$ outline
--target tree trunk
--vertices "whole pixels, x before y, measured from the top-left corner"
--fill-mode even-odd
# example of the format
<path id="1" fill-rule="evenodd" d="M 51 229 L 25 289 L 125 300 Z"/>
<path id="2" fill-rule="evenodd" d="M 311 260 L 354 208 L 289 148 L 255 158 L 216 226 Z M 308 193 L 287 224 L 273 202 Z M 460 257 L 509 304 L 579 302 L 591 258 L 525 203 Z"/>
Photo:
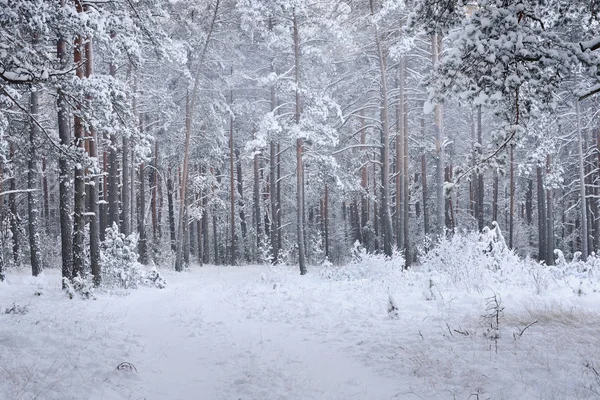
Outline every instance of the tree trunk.
<path id="1" fill-rule="evenodd" d="M 307 273 L 305 254 L 304 214 L 304 175 L 303 152 L 304 140 L 299 136 L 296 141 L 297 180 L 296 207 L 297 205 L 297 234 L 300 274 L 303 275 Z M 298 125 L 300 121 L 301 113 L 300 92 L 299 88 L 300 84 L 300 42 L 297 17 L 294 9 L 293 14 L 293 37 L 295 68 L 295 123 Z"/>
<path id="2" fill-rule="evenodd" d="M 268 219 L 269 225 L 268 229 L 271 237 L 272 257 L 272 264 L 278 264 L 279 251 L 280 250 L 277 238 L 277 233 L 278 229 L 277 222 L 277 217 L 278 209 L 276 192 L 277 178 L 277 160 L 276 147 L 274 142 L 271 142 L 270 147 L 270 163 L 269 186 L 269 196 L 271 212 L 270 218 Z"/>
<path id="3" fill-rule="evenodd" d="M 37 277 L 42 271 L 42 252 L 40 246 L 39 221 L 38 216 L 39 212 L 38 195 L 35 191 L 37 190 L 37 169 L 36 138 L 38 134 L 38 129 L 33 120 L 31 120 L 29 131 L 29 159 L 27 163 L 27 189 L 31 190 L 27 193 L 27 197 L 29 233 L 29 249 L 31 264 L 31 274 Z M 38 97 L 38 93 L 32 89 L 29 100 L 30 112 L 32 116 L 36 116 L 39 112 Z"/>
<path id="4" fill-rule="evenodd" d="M 512 249 L 514 248 L 514 214 L 515 192 L 514 169 L 514 144 L 509 145 L 510 159 L 510 179 L 509 210 L 509 248 Z"/>
<path id="5" fill-rule="evenodd" d="M 400 67 L 399 88 L 400 101 L 396 106 L 396 136 L 395 140 L 396 150 L 396 163 L 395 180 L 396 192 L 395 196 L 396 220 L 396 231 L 397 245 L 399 249 L 404 249 L 405 245 L 404 216 L 403 207 L 404 197 L 404 151 L 404 125 L 403 121 L 404 107 L 404 67 L 404 58 L 402 58 Z"/>
<path id="6" fill-rule="evenodd" d="M 482 171 L 478 171 L 477 175 L 476 194 L 476 207 L 478 211 L 477 219 L 478 223 L 478 227 L 480 232 L 484 229 L 484 194 L 485 190 L 484 185 L 484 175 Z M 481 106 L 478 106 L 477 111 L 477 154 L 481 157 L 483 147 L 482 134 L 482 110 Z"/>
<path id="7" fill-rule="evenodd" d="M 157 244 L 158 236 L 158 213 L 157 209 L 158 185 L 158 140 L 155 140 L 154 157 L 153 167 L 150 174 L 150 178 L 152 183 L 151 200 L 151 213 L 153 232 L 153 242 Z"/>
<path id="8" fill-rule="evenodd" d="M 92 172 L 93 176 L 89 178 L 90 182 L 89 189 L 89 199 L 90 211 L 89 215 L 90 221 L 90 262 L 94 285 L 99 286 L 101 282 L 100 247 L 100 221 L 99 198 L 99 187 L 100 183 L 99 176 L 100 171 L 98 161 L 98 141 L 96 129 L 89 129 L 87 142 L 88 144 L 88 154 L 94 165 Z M 86 61 L 86 79 L 92 75 L 93 61 L 93 56 L 92 39 L 88 38 L 85 45 Z M 91 105 L 91 97 L 87 99 Z M 86 13 L 88 10 L 88 6 L 86 6 Z"/>
<path id="9" fill-rule="evenodd" d="M 122 142 L 122 188 L 121 201 L 122 205 L 121 216 L 121 231 L 126 237 L 131 233 L 130 224 L 130 195 L 131 191 L 130 184 L 130 166 L 129 155 L 130 151 L 129 146 L 129 138 L 124 136 Z"/>
<path id="10" fill-rule="evenodd" d="M 382 44 L 377 26 L 375 26 L 375 40 L 377 48 L 377 54 L 379 67 L 380 83 L 381 109 L 382 132 L 381 136 L 382 156 L 382 174 L 381 213 L 382 219 L 384 254 L 388 257 L 392 257 L 392 252 L 393 233 L 389 201 L 390 199 L 390 186 L 389 182 L 390 174 L 390 142 L 389 113 L 388 92 L 386 74 L 386 62 Z M 373 0 L 370 0 L 371 15 L 374 15 L 374 11 Z"/>
<path id="11" fill-rule="evenodd" d="M 254 227 L 256 234 L 256 240 L 255 242 L 256 250 L 253 257 L 255 262 L 258 261 L 257 255 L 262 243 L 262 232 L 261 217 L 260 194 L 259 166 L 259 155 L 255 153 L 253 160 L 253 219 Z"/>
<path id="12" fill-rule="evenodd" d="M 543 173 L 542 166 L 538 165 L 536 169 L 537 179 L 537 201 L 538 223 L 538 232 L 539 236 L 538 249 L 538 255 L 539 261 L 546 261 L 547 248 L 546 243 L 547 238 L 546 215 L 545 196 L 545 192 L 543 178 Z"/>
<path id="13" fill-rule="evenodd" d="M 168 211 L 169 226 L 170 234 L 171 245 L 171 249 L 174 253 L 176 250 L 176 232 L 175 228 L 174 207 L 173 194 L 174 190 L 172 176 L 170 168 L 169 167 L 167 182 L 167 189 Z"/>
<path id="14" fill-rule="evenodd" d="M 186 203 L 187 185 L 189 169 L 189 152 L 191 136 L 192 120 L 192 106 L 189 91 L 186 98 L 185 140 L 184 145 L 183 176 L 182 177 L 179 216 L 179 222 L 177 232 L 176 253 L 175 270 L 179 272 L 183 271 L 184 267 L 183 253 L 184 224 L 188 223 L 185 219 L 186 213 Z M 193 96 L 197 95 L 194 90 Z M 196 90 L 196 84 L 194 88 Z"/>
<path id="15" fill-rule="evenodd" d="M 248 250 L 246 241 L 247 237 L 247 225 L 245 211 L 245 205 L 243 193 L 243 181 L 242 166 L 240 157 L 240 153 L 239 149 L 235 149 L 236 163 L 237 189 L 239 197 L 238 201 L 240 221 L 242 237 L 242 245 L 244 252 L 245 261 L 250 263 L 250 254 Z"/>
<path id="16" fill-rule="evenodd" d="M 554 222 L 553 199 L 553 191 L 550 187 L 546 189 L 546 208 L 547 214 L 546 231 L 547 235 L 546 246 L 546 265 L 554 265 L 554 250 L 555 246 L 554 233 Z M 546 161 L 546 165 L 547 173 L 551 173 L 551 156 L 547 155 Z"/>
<path id="17" fill-rule="evenodd" d="M 42 157 L 42 179 L 43 201 L 43 205 L 45 221 L 45 229 L 47 234 L 50 234 L 51 218 L 49 202 L 50 202 L 49 188 L 47 176 L 47 162 L 46 157 Z M 3 201 L 0 195 L 0 214 L 1 212 L 1 205 Z M 0 180 L 2 177 L 0 171 Z M 0 185 L 0 190 L 2 189 Z M 1 164 L 0 169 L 1 171 Z"/>
<path id="18" fill-rule="evenodd" d="M 444 176 L 444 148 L 443 141 L 444 137 L 443 132 L 443 104 L 436 104 L 434 112 L 435 128 L 436 167 L 436 193 L 437 215 L 437 232 L 439 236 L 443 236 L 444 232 L 445 212 Z M 440 61 L 441 51 L 441 38 L 438 34 L 434 34 L 432 38 L 432 51 L 434 67 Z"/>
<path id="19" fill-rule="evenodd" d="M 325 243 L 325 255 L 327 260 L 331 261 L 330 243 L 329 226 L 329 194 L 328 187 L 329 186 L 325 185 L 324 209 L 324 231 L 325 235 L 324 239 Z"/>
<path id="20" fill-rule="evenodd" d="M 499 185 L 499 176 L 497 171 L 494 171 L 492 194 L 492 221 L 498 221 L 498 205 Z"/>
<path id="21" fill-rule="evenodd" d="M 231 246 L 230 261 L 232 265 L 236 265 L 237 251 L 235 220 L 236 222 L 235 213 L 235 182 L 234 178 L 235 174 L 234 165 L 234 124 L 232 115 L 230 115 L 229 124 L 229 161 L 230 173 L 230 220 L 231 240 L 230 244 Z M 233 103 L 233 91 L 230 91 L 230 107 Z"/>
<path id="22" fill-rule="evenodd" d="M 147 242 L 144 219 L 145 215 L 145 186 L 144 167 L 144 163 L 139 164 L 139 188 L 138 193 L 137 216 L 138 245 L 139 260 L 141 264 L 148 265 Z"/>
<path id="23" fill-rule="evenodd" d="M 59 207 L 61 238 L 61 249 L 63 288 L 65 288 L 65 281 L 72 281 L 73 273 L 72 220 L 69 200 L 70 196 L 69 190 L 70 186 L 70 171 L 68 159 L 65 151 L 59 152 Z M 69 122 L 68 103 L 65 95 L 61 88 L 57 88 L 57 95 L 58 123 L 58 129 L 61 147 L 66 150 L 71 143 Z M 63 71 L 67 68 L 68 59 L 66 46 L 67 46 L 66 40 L 61 36 L 58 41 L 57 46 L 57 55 L 59 59 L 60 66 Z M 65 7 L 65 0 L 61 0 L 61 7 Z"/>
<path id="24" fill-rule="evenodd" d="M 17 181 L 15 159 L 15 151 L 13 143 L 11 141 L 10 148 L 10 157 L 13 168 L 12 174 L 10 180 L 9 191 L 10 189 L 9 200 L 10 210 L 11 216 L 10 221 L 10 225 L 12 240 L 12 253 L 15 266 L 20 266 L 20 251 L 19 226 L 20 218 L 18 212 L 18 208 L 15 191 L 17 187 L 16 184 Z"/>
<path id="25" fill-rule="evenodd" d="M 74 180 L 73 238 L 73 277 L 83 276 L 84 260 L 84 238 L 85 216 L 85 180 L 83 164 L 84 138 L 83 126 L 80 114 L 81 110 L 79 107 L 74 116 L 74 134 L 75 146 L 78 152 L 78 159 L 75 165 Z M 75 41 L 74 52 L 74 63 L 77 67 L 76 74 L 79 79 L 83 79 L 84 74 L 82 62 L 82 58 L 84 50 L 82 37 L 78 36 Z M 81 1 L 75 0 L 77 10 L 78 14 L 82 12 Z"/>
<path id="26" fill-rule="evenodd" d="M 579 167 L 580 193 L 581 225 L 582 260 L 586 262 L 589 253 L 588 248 L 588 239 L 589 235 L 588 230 L 587 202 L 586 197 L 586 189 L 585 182 L 586 176 L 584 166 L 583 144 L 580 121 L 580 105 L 578 100 L 576 103 L 577 123 L 578 145 Z"/>
<path id="27" fill-rule="evenodd" d="M 42 263 L 40 243 L 38 214 L 39 214 L 38 194 L 34 191 L 37 189 L 37 169 L 36 138 L 39 130 L 32 119 L 30 123 L 29 148 L 28 170 L 27 179 L 27 187 L 30 191 L 27 193 L 28 205 L 28 220 L 30 253 L 30 259 L 33 277 L 39 275 L 43 268 Z M 32 116 L 36 116 L 39 112 L 38 93 L 32 89 L 30 96 L 30 112 Z"/>
<path id="28" fill-rule="evenodd" d="M 362 244 L 366 244 L 366 240 L 365 236 L 367 224 L 369 219 L 369 200 L 368 195 L 369 189 L 367 164 L 365 162 L 361 167 L 361 186 L 362 190 L 361 195 L 361 207 L 360 218 L 359 231 L 357 236 Z M 366 138 L 367 132 L 363 115 L 361 114 L 361 138 L 360 140 L 362 152 L 366 150 Z"/>

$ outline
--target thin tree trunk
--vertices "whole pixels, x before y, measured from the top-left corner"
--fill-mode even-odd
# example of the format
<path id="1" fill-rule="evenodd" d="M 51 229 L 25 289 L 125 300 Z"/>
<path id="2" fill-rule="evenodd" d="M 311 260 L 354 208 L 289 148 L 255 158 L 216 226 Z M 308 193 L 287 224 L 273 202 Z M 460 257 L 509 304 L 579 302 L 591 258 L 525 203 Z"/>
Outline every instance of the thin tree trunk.
<path id="1" fill-rule="evenodd" d="M 399 89 L 400 100 L 396 107 L 396 136 L 395 140 L 396 150 L 396 164 L 395 179 L 396 193 L 395 198 L 396 218 L 396 231 L 397 245 L 399 249 L 405 248 L 404 214 L 403 210 L 404 194 L 404 142 L 404 125 L 403 121 L 404 107 L 404 67 L 404 58 L 401 59 L 399 70 Z"/>
<path id="2" fill-rule="evenodd" d="M 514 249 L 514 214 L 515 192 L 514 169 L 514 145 L 511 144 L 509 147 L 510 157 L 510 183 L 509 206 L 509 248 Z"/>
<path id="3" fill-rule="evenodd" d="M 240 157 L 240 153 L 239 149 L 235 149 L 236 163 L 237 189 L 239 196 L 238 200 L 240 221 L 242 237 L 242 246 L 244 251 L 244 255 L 246 262 L 250 262 L 250 254 L 248 250 L 246 241 L 247 237 L 247 225 L 245 211 L 245 205 L 243 193 L 243 181 L 242 166 Z"/>
<path id="4" fill-rule="evenodd" d="M 546 233 L 547 233 L 546 250 L 546 265 L 554 265 L 554 250 L 555 246 L 554 233 L 554 222 L 553 199 L 553 190 L 549 187 L 546 191 L 546 202 L 547 220 L 546 224 L 547 228 Z M 547 173 L 551 173 L 551 156 L 547 155 L 546 161 L 546 165 Z"/>
<path id="5" fill-rule="evenodd" d="M 36 138 L 38 134 L 38 128 L 32 120 L 30 124 L 29 147 L 28 172 L 27 177 L 27 187 L 30 191 L 27 193 L 28 205 L 28 220 L 30 253 L 30 259 L 33 276 L 37 276 L 42 270 L 42 263 L 40 243 L 38 213 L 39 215 L 39 207 L 37 193 L 33 191 L 37 189 L 37 169 Z M 38 95 L 37 91 L 32 90 L 30 97 L 30 112 L 32 116 L 36 116 L 39 112 Z"/>
<path id="6" fill-rule="evenodd" d="M 484 194 L 485 190 L 484 185 L 484 175 L 482 171 L 478 171 L 477 175 L 476 196 L 476 201 L 478 213 L 477 218 L 479 231 L 482 231 L 484 227 Z M 477 141 L 478 145 L 477 150 L 478 156 L 481 157 L 483 147 L 482 134 L 482 110 L 481 106 L 478 106 L 477 111 Z"/>
<path id="7" fill-rule="evenodd" d="M 297 205 L 297 227 L 298 255 L 300 274 L 304 276 L 307 272 L 305 254 L 304 213 L 304 176 L 303 149 L 304 143 L 303 138 L 298 137 L 296 141 L 297 180 L 296 207 Z M 295 67 L 295 123 L 298 125 L 300 121 L 301 113 L 300 92 L 299 88 L 300 84 L 300 42 L 297 17 L 294 9 L 293 14 L 293 36 Z"/>
<path id="8" fill-rule="evenodd" d="M 130 152 L 129 147 L 129 139 L 124 135 L 122 142 L 122 188 L 121 201 L 122 205 L 121 222 L 121 232 L 127 236 L 131 233 L 130 226 L 130 195 L 131 191 L 130 186 L 130 165 L 129 156 Z"/>
<path id="9" fill-rule="evenodd" d="M 158 142 L 156 139 L 155 143 L 154 154 L 154 162 L 153 168 L 150 175 L 152 183 L 151 208 L 151 213 L 153 232 L 153 242 L 156 243 L 158 239 L 158 213 L 157 209 L 158 179 Z"/>
<path id="10" fill-rule="evenodd" d="M 15 159 L 15 152 L 13 143 L 11 141 L 9 153 L 10 152 L 11 165 L 13 165 L 13 169 L 10 181 L 9 189 L 11 193 L 9 195 L 9 201 L 11 217 L 10 220 L 10 225 L 12 240 L 12 249 L 13 261 L 16 266 L 20 266 L 20 250 L 19 227 L 20 218 L 18 212 L 16 197 L 16 183 L 17 181 Z"/>
<path id="11" fill-rule="evenodd" d="M 389 182 L 390 174 L 390 142 L 389 113 L 388 92 L 386 74 L 386 62 L 382 44 L 377 26 L 375 26 L 375 40 L 377 48 L 377 54 L 379 67 L 380 81 L 381 111 L 382 131 L 381 135 L 382 141 L 381 143 L 382 147 L 382 193 L 381 198 L 382 204 L 380 205 L 382 214 L 384 254 L 388 257 L 392 257 L 392 251 L 393 233 L 389 201 L 390 199 L 390 186 Z M 373 0 L 370 0 L 371 15 L 374 15 L 374 9 Z"/>
<path id="12" fill-rule="evenodd" d="M 403 195 L 404 245 L 405 267 L 409 267 L 412 262 L 412 257 L 410 243 L 410 229 L 409 218 L 410 205 L 409 176 L 409 143 L 408 106 L 408 96 L 403 93 L 403 108 L 402 106 L 403 115 L 402 122 L 404 127 L 403 130 L 403 171 L 404 175 L 403 182 Z M 404 80 L 406 73 L 406 62 L 402 64 Z"/>
<path id="13" fill-rule="evenodd" d="M 277 238 L 277 232 L 278 228 L 277 223 L 277 212 L 278 208 L 277 204 L 276 189 L 277 180 L 276 175 L 277 162 L 276 147 L 274 142 L 271 142 L 270 147 L 270 164 L 269 187 L 269 196 L 271 212 L 269 220 L 269 229 L 271 238 L 272 256 L 272 264 L 278 264 L 279 248 Z"/>
<path id="14" fill-rule="evenodd" d="M 170 168 L 169 167 L 167 182 L 167 189 L 168 211 L 169 226 L 171 245 L 171 249 L 174 253 L 176 250 L 176 235 L 174 213 L 174 207 L 173 194 L 174 190 L 172 176 Z"/>
<path id="15" fill-rule="evenodd" d="M 235 174 L 234 165 L 234 127 L 233 116 L 230 114 L 229 125 L 229 151 L 230 183 L 230 220 L 231 240 L 230 244 L 231 246 L 230 261 L 232 265 L 236 265 L 237 251 L 235 220 L 236 222 L 235 213 L 235 182 L 234 178 Z M 233 103 L 233 92 L 231 89 L 230 94 L 230 107 Z"/>
<path id="16" fill-rule="evenodd" d="M 72 220 L 69 200 L 70 196 L 69 190 L 70 186 L 70 171 L 68 159 L 64 151 L 59 153 L 59 206 L 61 241 L 61 249 L 63 288 L 65 288 L 65 281 L 71 281 L 73 277 L 73 261 Z M 66 150 L 71 143 L 71 139 L 69 125 L 69 120 L 68 103 L 64 93 L 60 87 L 57 91 L 58 129 L 61 147 Z M 66 41 L 61 35 L 57 44 L 57 54 L 61 69 L 64 70 L 67 68 L 67 56 Z M 65 7 L 65 0 L 61 0 L 61 7 Z"/>
<path id="17" fill-rule="evenodd" d="M 138 245 L 138 249 L 139 259 L 140 263 L 145 265 L 148 264 L 147 247 L 147 240 L 146 236 L 144 219 L 145 215 L 145 186 L 144 167 L 144 163 L 139 164 L 139 187 L 138 194 L 137 217 Z"/>
<path id="18" fill-rule="evenodd" d="M 91 183 L 89 186 L 89 199 L 90 211 L 89 215 L 90 221 L 90 262 L 94 285 L 99 286 L 101 282 L 100 247 L 100 220 L 99 197 L 99 173 L 100 173 L 98 161 L 98 140 L 96 130 L 92 128 L 88 133 L 89 137 L 87 141 L 89 146 L 89 157 L 94 161 L 94 167 L 92 171 L 93 176 L 89 178 Z M 93 72 L 93 56 L 92 39 L 88 38 L 85 45 L 86 63 L 86 69 L 85 76 L 89 79 Z M 91 98 L 87 98 L 87 102 L 91 103 Z M 86 12 L 88 11 L 88 6 L 85 6 Z"/>
<path id="19" fill-rule="evenodd" d="M 323 205 L 324 210 L 323 211 L 324 236 L 325 248 L 325 256 L 328 261 L 332 260 L 331 259 L 330 247 L 329 228 L 329 198 L 328 185 L 325 185 L 325 189 Z"/>
<path id="20" fill-rule="evenodd" d="M 587 202 L 586 197 L 586 189 L 585 182 L 586 176 L 584 168 L 584 163 L 583 144 L 580 121 L 580 105 L 578 100 L 576 103 L 577 123 L 578 145 L 579 166 L 580 192 L 581 226 L 582 261 L 586 261 L 589 253 L 588 248 L 588 239 L 589 235 L 588 230 Z"/>
<path id="21" fill-rule="evenodd" d="M 78 155 L 78 161 L 75 166 L 74 179 L 73 241 L 73 277 L 82 276 L 84 265 L 84 231 L 85 221 L 84 217 L 85 211 L 85 180 L 83 164 L 84 138 L 83 126 L 80 114 L 82 109 L 78 109 L 75 114 L 74 119 L 74 134 L 75 146 L 79 152 Z M 82 60 L 84 49 L 82 37 L 78 36 L 75 41 L 74 50 L 74 64 L 77 65 L 76 74 L 79 79 L 83 79 L 84 73 L 82 64 Z M 75 0 L 76 7 L 78 13 L 82 13 L 82 6 L 80 0 Z"/>
<path id="22" fill-rule="evenodd" d="M 365 244 L 366 240 L 365 235 L 367 225 L 369 217 L 369 202 L 368 193 L 369 189 L 368 182 L 368 171 L 366 161 L 361 168 L 361 186 L 362 190 L 361 197 L 361 204 L 360 223 L 358 235 L 362 244 Z M 361 150 L 366 151 L 366 138 L 367 132 L 364 118 L 361 111 L 360 122 L 361 120 L 361 137 L 360 141 L 361 145 Z"/>
<path id="23" fill-rule="evenodd" d="M 492 199 L 492 221 L 496 221 L 497 223 L 498 217 L 498 206 L 499 184 L 499 176 L 497 171 L 494 171 L 493 183 L 493 187 L 492 192 L 493 190 Z"/>
<path id="24" fill-rule="evenodd" d="M 186 109 L 185 132 L 184 152 L 183 169 L 183 173 L 181 185 L 181 189 L 180 204 L 176 244 L 176 253 L 175 270 L 179 272 L 183 271 L 184 267 L 183 250 L 184 233 L 185 216 L 186 203 L 185 200 L 187 192 L 187 184 L 189 168 L 189 150 L 191 138 L 191 125 L 192 121 L 191 110 L 191 102 L 189 90 L 186 99 Z"/>
<path id="25" fill-rule="evenodd" d="M 253 160 L 253 220 L 255 228 L 256 236 L 256 243 L 255 241 L 256 250 L 254 253 L 254 261 L 258 261 L 257 257 L 258 251 L 261 247 L 262 233 L 261 217 L 260 194 L 259 165 L 259 155 L 255 153 Z"/>
<path id="26" fill-rule="evenodd" d="M 117 138 L 116 134 L 112 133 L 110 135 L 109 157 L 108 170 L 108 227 L 113 228 L 115 224 L 119 227 L 119 197 L 118 190 L 119 180 L 118 173 Z M 114 62 L 109 63 L 109 73 L 114 80 L 116 77 L 117 68 Z M 126 158 L 123 161 L 123 167 L 125 166 Z M 113 33 L 110 37 L 114 37 Z M 125 182 L 122 183 L 125 187 Z M 125 144 L 125 139 L 123 141 Z"/>
<path id="27" fill-rule="evenodd" d="M 436 193 L 437 215 L 437 232 L 439 236 L 443 236 L 444 232 L 445 206 L 444 181 L 444 166 L 443 123 L 443 104 L 436 104 L 434 112 L 435 128 L 436 168 Z M 440 61 L 441 51 L 441 38 L 438 34 L 434 34 L 432 38 L 432 50 L 434 67 Z"/>
<path id="28" fill-rule="evenodd" d="M 49 193 L 49 189 L 47 175 L 47 162 L 46 157 L 42 157 L 42 178 L 43 200 L 43 205 L 45 220 L 45 229 L 47 234 L 50 234 L 51 219 L 49 203 L 50 202 Z M 0 214 L 1 210 L 2 199 L 0 196 Z M 1 172 L 0 173 L 0 180 L 1 178 Z M 0 185 L 0 190 L 2 189 Z M 1 164 L 0 169 L 1 170 Z"/>
<path id="29" fill-rule="evenodd" d="M 546 247 L 546 242 L 547 238 L 545 197 L 545 192 L 543 180 L 543 172 L 542 168 L 539 164 L 536 169 L 537 181 L 537 201 L 538 223 L 538 233 L 539 237 L 538 246 L 538 255 L 539 261 L 545 261 L 547 252 Z"/>

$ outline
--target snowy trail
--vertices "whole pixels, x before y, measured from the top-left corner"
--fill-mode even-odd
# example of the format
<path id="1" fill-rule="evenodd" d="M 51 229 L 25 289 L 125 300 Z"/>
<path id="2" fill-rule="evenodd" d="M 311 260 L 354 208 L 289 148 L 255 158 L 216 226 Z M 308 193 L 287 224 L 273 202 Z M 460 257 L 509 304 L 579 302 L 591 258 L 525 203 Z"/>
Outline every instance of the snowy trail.
<path id="1" fill-rule="evenodd" d="M 502 296 L 503 312 L 497 341 L 489 337 L 490 321 L 481 315 L 488 311 L 491 288 L 482 290 L 465 290 L 434 275 L 437 283 L 432 289 L 431 274 L 391 268 L 389 264 L 372 264 L 368 270 L 337 268 L 337 276 L 326 275 L 332 271 L 312 269 L 310 274 L 300 277 L 295 268 L 283 266 L 206 267 L 190 269 L 183 273 L 163 270 L 169 284 L 162 290 L 147 286 L 134 290 L 100 291 L 96 300 L 68 299 L 60 287 L 59 271 L 49 270 L 36 279 L 16 272 L 0 285 L 0 400 L 309 400 L 466 399 L 470 398 L 509 399 L 592 399 L 600 396 L 600 352 L 599 329 L 600 284 L 595 275 L 588 274 L 589 286 L 583 285 L 581 277 L 572 276 L 548 282 L 549 290 L 536 294 L 536 278 L 527 270 L 514 269 L 497 281 L 487 280 Z M 399 313 L 392 319 L 387 311 L 389 295 L 394 297 Z M 115 370 L 122 361 L 134 364 L 136 372 Z M 24 312 L 6 313 L 13 306 Z M 535 321 L 522 335 L 522 328 Z"/>
<path id="2" fill-rule="evenodd" d="M 162 294 L 149 297 L 141 293 L 133 293 L 123 328 L 131 333 L 138 342 L 140 351 L 131 355 L 131 361 L 137 368 L 139 381 L 134 386 L 130 398 L 165 399 L 326 399 L 391 399 L 402 391 L 398 381 L 377 375 L 366 366 L 344 354 L 344 348 L 322 342 L 314 332 L 296 330 L 293 325 L 283 323 L 259 322 L 248 319 L 237 303 L 243 299 L 230 298 L 238 282 L 255 278 L 257 272 L 254 268 L 240 269 L 208 267 L 198 273 L 186 274 Z"/>

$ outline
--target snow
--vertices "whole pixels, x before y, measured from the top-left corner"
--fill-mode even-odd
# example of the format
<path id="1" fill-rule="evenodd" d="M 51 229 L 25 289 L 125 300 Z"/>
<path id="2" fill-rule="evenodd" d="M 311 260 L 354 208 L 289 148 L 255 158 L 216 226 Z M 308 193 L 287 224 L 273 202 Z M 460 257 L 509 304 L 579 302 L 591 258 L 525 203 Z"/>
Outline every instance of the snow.
<path id="1" fill-rule="evenodd" d="M 429 257 L 426 265 L 406 273 L 394 263 L 363 255 L 363 260 L 347 267 L 313 267 L 308 275 L 300 277 L 294 266 L 195 267 L 182 273 L 160 270 L 170 284 L 164 289 L 145 287 L 135 290 L 96 291 L 96 300 L 68 299 L 60 289 L 59 271 L 47 270 L 38 278 L 27 277 L 27 271 L 8 270 L 6 282 L 0 284 L 0 398 L 5 399 L 245 399 L 439 399 L 458 398 L 533 399 L 598 398 L 600 380 L 591 369 L 600 367 L 599 275 L 596 264 L 573 263 L 559 267 L 544 267 L 509 256 L 491 259 L 501 267 L 496 271 L 470 264 L 474 253 L 463 259 L 463 271 L 456 271 L 461 255 Z M 491 332 L 488 304 L 496 293 L 503 307 L 497 331 Z M 121 362 L 131 362 L 135 371 L 116 370 Z M 441 266 L 442 260 L 457 263 L 451 269 Z M 446 247 L 460 246 L 461 241 L 451 241 Z M 3 313 L 14 305 L 19 312 Z M 397 309 L 388 315 L 390 303 Z"/>

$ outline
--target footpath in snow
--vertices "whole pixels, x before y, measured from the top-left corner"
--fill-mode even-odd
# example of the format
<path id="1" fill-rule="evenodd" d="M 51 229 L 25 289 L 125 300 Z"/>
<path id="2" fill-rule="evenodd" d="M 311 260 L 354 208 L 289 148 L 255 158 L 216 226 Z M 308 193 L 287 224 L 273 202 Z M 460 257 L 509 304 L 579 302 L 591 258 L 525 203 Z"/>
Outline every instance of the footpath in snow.
<path id="1" fill-rule="evenodd" d="M 600 397 L 600 338 L 598 272 L 590 270 L 569 274 L 546 268 L 522 270 L 522 264 L 496 272 L 481 268 L 459 269 L 468 255 L 463 254 L 457 270 L 435 271 L 428 269 L 405 272 L 394 263 L 372 260 L 348 267 L 320 267 L 301 277 L 293 267 L 246 266 L 242 267 L 196 267 L 179 274 L 165 270 L 168 287 L 96 293 L 96 300 L 68 299 L 60 289 L 59 271 L 47 270 L 37 279 L 12 271 L 0 286 L 0 399 L 144 399 L 148 400 L 245 399 L 591 399 Z M 135 371 L 116 370 L 122 362 L 131 363 Z"/>

